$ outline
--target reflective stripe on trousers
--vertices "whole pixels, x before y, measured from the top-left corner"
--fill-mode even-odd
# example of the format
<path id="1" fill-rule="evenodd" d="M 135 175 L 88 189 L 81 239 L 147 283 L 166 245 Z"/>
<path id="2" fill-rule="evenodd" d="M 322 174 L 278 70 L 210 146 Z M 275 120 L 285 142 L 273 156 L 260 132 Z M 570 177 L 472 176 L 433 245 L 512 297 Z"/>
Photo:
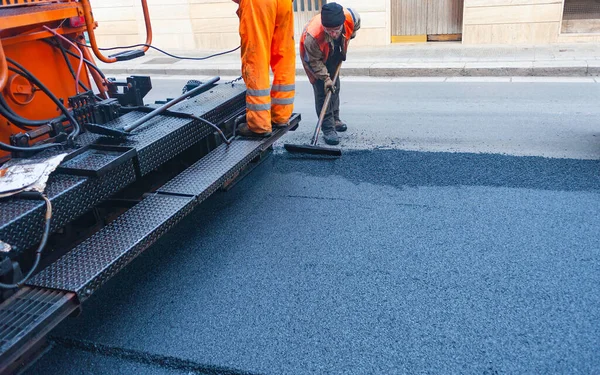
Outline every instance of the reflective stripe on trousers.
<path id="1" fill-rule="evenodd" d="M 245 0 L 241 2 L 238 12 L 240 19 L 239 33 L 241 38 L 242 76 L 247 88 L 246 103 L 248 128 L 257 133 L 268 132 L 272 130 L 271 122 L 282 123 L 288 122 L 293 110 L 293 105 L 295 77 L 295 67 L 294 18 L 291 0 Z M 270 90 L 269 67 L 273 70 L 274 76 L 273 86 Z"/>

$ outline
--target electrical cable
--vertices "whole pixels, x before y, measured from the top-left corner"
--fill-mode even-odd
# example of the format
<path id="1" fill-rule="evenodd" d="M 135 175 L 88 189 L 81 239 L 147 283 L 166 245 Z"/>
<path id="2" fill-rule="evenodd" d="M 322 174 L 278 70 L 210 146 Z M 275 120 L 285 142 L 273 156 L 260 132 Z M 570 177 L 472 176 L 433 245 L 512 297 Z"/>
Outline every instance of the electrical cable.
<path id="1" fill-rule="evenodd" d="M 230 145 L 235 137 L 235 130 L 236 126 L 234 126 L 233 135 L 232 137 L 228 139 L 220 128 L 215 124 L 207 120 L 200 117 L 195 116 L 191 116 L 189 117 L 193 119 L 202 122 L 216 130 L 223 140 L 227 145 Z"/>
<path id="2" fill-rule="evenodd" d="M 75 78 L 76 82 L 75 84 L 76 94 L 79 94 L 79 88 L 81 72 L 83 67 L 84 61 L 83 63 L 84 58 L 83 53 L 79 47 L 73 42 L 67 38 L 61 35 L 54 30 L 44 25 L 43 28 L 52 33 L 56 37 L 66 42 L 72 46 L 75 50 L 79 52 L 80 58 L 79 64 L 76 76 Z"/>
<path id="3" fill-rule="evenodd" d="M 69 70 L 75 80 L 76 76 L 72 66 L 66 54 L 68 54 L 76 58 L 79 58 L 76 54 L 69 50 L 67 50 L 58 42 L 55 44 L 47 40 L 42 40 L 46 43 L 56 48 L 60 49 L 61 52 Z M 106 78 L 102 71 L 95 65 L 90 61 L 84 58 L 84 62 L 88 68 L 95 70 L 100 76 L 102 80 L 106 82 Z M 78 84 L 87 91 L 94 91 L 81 82 Z M 94 94 L 95 98 L 100 101 L 105 100 L 100 95 Z"/>
<path id="4" fill-rule="evenodd" d="M 106 77 L 102 71 L 92 62 L 84 58 L 84 62 L 88 67 L 93 69 L 94 70 L 106 81 Z M 66 53 L 76 58 L 80 58 L 76 54 L 69 50 L 65 50 Z M 43 41 L 46 42 L 46 43 L 55 47 L 56 47 L 54 44 L 46 40 Z M 78 43 L 77 44 L 84 46 L 86 46 L 84 44 Z"/>
<path id="5" fill-rule="evenodd" d="M 51 43 L 47 43 L 53 47 L 59 49 L 71 74 L 74 79 L 76 79 L 76 75 L 71 63 L 68 57 L 65 49 L 59 41 L 56 41 L 56 44 Z M 79 86 L 81 87 L 87 92 L 91 91 L 91 89 L 86 86 L 83 82 L 79 81 Z"/>
<path id="6" fill-rule="evenodd" d="M 72 141 L 80 134 L 81 128 L 79 124 L 69 111 L 64 105 L 47 87 L 43 85 L 41 81 L 28 71 L 20 64 L 10 58 L 6 57 L 7 61 L 18 68 L 18 69 L 9 66 L 9 70 L 11 70 L 27 78 L 31 81 L 43 91 L 61 110 L 73 127 L 75 129 L 69 134 L 68 139 Z"/>
<path id="7" fill-rule="evenodd" d="M 205 60 L 219 56 L 228 54 L 236 51 L 242 47 L 240 46 L 233 49 L 207 56 L 203 57 L 190 57 L 178 56 L 165 51 L 157 47 L 147 44 L 135 44 L 137 45 L 123 46 L 104 48 L 98 48 L 99 50 L 104 51 L 108 51 L 122 49 L 127 49 L 141 47 L 146 47 L 151 48 L 170 57 L 181 60 L 187 60 L 200 61 Z M 78 44 L 85 47 L 90 48 L 90 46 L 78 42 Z"/>
<path id="8" fill-rule="evenodd" d="M 41 197 L 46 203 L 46 211 L 45 218 L 44 231 L 42 239 L 36 251 L 36 255 L 33 266 L 24 278 L 20 281 L 14 284 L 10 284 L 0 283 L 0 288 L 5 289 L 12 289 L 20 287 L 28 281 L 28 280 L 38 268 L 41 259 L 42 253 L 47 243 L 50 233 L 52 213 L 52 205 L 50 201 L 47 196 L 42 194 Z"/>

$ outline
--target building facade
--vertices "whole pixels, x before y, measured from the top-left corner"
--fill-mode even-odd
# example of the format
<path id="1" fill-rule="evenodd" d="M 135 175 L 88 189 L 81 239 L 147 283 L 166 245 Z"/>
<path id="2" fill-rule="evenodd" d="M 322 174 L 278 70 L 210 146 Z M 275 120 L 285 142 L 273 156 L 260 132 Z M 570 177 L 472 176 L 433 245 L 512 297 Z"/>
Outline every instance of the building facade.
<path id="1" fill-rule="evenodd" d="M 360 13 L 362 20 L 362 30 L 353 44 L 359 46 L 439 41 L 460 41 L 464 44 L 540 44 L 570 42 L 600 42 L 600 1 L 594 0 L 337 0 L 341 5 L 354 8 Z M 230 0 L 148 0 L 154 31 L 154 45 L 172 50 L 224 50 L 239 46 L 237 5 Z M 119 46 L 143 42 L 145 29 L 139 0 L 92 0 L 95 17 L 99 23 L 97 34 L 100 42 L 105 46 Z M 314 14 L 318 13 L 325 0 L 294 0 L 294 7 L 297 35 Z"/>

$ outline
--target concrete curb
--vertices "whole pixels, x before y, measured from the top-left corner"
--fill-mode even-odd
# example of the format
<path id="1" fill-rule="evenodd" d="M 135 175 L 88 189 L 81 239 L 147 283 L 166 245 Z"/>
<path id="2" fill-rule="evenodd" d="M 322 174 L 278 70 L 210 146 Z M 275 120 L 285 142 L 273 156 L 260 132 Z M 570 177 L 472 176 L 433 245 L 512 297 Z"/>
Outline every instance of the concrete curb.
<path id="1" fill-rule="evenodd" d="M 499 63 L 458 63 L 439 65 L 430 63 L 419 66 L 403 64 L 374 64 L 368 67 L 348 67 L 342 69 L 344 76 L 379 77 L 482 77 L 527 76 L 553 77 L 558 76 L 571 77 L 600 76 L 600 61 L 596 64 L 590 64 L 570 61 L 571 64 L 562 64 L 537 62 Z M 239 69 L 225 68 L 189 68 L 179 67 L 175 68 L 147 67 L 129 67 L 131 68 L 106 66 L 101 68 L 106 75 L 154 75 L 177 76 L 238 76 L 242 73 Z M 306 76 L 304 69 L 300 68 L 296 70 L 298 76 Z"/>

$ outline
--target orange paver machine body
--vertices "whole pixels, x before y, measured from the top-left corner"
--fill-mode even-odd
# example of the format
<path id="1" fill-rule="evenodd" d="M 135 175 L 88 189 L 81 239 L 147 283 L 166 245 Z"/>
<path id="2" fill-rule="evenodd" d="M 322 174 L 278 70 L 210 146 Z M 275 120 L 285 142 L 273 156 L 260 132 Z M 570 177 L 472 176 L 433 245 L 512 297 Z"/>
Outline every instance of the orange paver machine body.
<path id="1" fill-rule="evenodd" d="M 141 50 L 133 51 L 111 57 L 104 56 L 97 46 L 94 30 L 97 24 L 94 20 L 89 0 L 0 0 L 0 95 L 0 142 L 19 147 L 28 147 L 33 145 L 59 141 L 73 130 L 60 108 L 42 89 L 47 89 L 71 111 L 76 104 L 67 100 L 92 89 L 92 79 L 98 93 L 95 97 L 108 98 L 109 85 L 100 72 L 90 68 L 94 62 L 94 57 L 86 45 L 86 33 L 95 56 L 105 64 L 136 57 L 146 51 L 151 43 L 152 33 L 146 1 L 142 0 L 147 32 L 146 45 Z M 0 162 L 10 158 L 9 151 L 0 149 Z M 82 58 L 88 61 L 81 64 Z"/>

